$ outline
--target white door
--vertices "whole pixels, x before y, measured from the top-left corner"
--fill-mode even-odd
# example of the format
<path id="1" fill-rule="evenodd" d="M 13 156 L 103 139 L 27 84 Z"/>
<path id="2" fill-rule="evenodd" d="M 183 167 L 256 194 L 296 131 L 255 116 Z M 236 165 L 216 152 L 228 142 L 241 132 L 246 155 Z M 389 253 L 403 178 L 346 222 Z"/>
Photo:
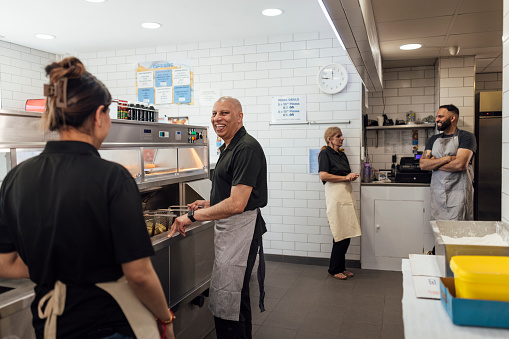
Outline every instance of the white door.
<path id="1" fill-rule="evenodd" d="M 408 254 L 413 253 L 422 254 L 423 248 L 423 201 L 419 201 L 375 200 L 375 238 L 375 257 L 385 257 L 408 258 Z"/>

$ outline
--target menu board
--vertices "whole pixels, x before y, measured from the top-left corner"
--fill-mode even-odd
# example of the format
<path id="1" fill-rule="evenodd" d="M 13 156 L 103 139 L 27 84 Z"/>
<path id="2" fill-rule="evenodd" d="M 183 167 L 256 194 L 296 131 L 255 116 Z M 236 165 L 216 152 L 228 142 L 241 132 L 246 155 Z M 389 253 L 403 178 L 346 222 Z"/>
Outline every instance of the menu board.
<path id="1" fill-rule="evenodd" d="M 193 84 L 192 59 L 182 59 L 184 60 L 166 61 L 161 61 L 141 62 L 137 64 L 136 73 L 136 90 L 138 101 L 148 105 L 194 104 L 193 95 Z"/>

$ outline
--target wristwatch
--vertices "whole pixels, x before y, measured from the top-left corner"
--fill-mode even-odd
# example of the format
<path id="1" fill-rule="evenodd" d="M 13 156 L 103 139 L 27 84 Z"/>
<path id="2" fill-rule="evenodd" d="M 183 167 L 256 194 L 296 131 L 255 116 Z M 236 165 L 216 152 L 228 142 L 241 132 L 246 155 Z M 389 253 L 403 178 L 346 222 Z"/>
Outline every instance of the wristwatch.
<path id="1" fill-rule="evenodd" d="M 195 212 L 194 210 L 190 210 L 187 215 L 189 219 L 193 222 L 196 222 L 196 219 L 194 217 L 194 212 Z"/>

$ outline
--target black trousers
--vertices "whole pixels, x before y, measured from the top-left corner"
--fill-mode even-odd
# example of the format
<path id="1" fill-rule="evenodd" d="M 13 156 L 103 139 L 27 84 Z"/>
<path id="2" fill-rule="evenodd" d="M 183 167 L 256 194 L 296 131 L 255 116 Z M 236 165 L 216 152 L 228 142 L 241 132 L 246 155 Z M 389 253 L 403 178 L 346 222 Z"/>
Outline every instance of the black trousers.
<path id="1" fill-rule="evenodd" d="M 349 246 L 350 242 L 350 238 L 347 238 L 337 242 L 333 241 L 333 245 L 331 255 L 330 261 L 329 270 L 328 269 L 329 274 L 333 275 L 344 272 L 346 270 L 345 261 L 345 256 Z"/>
<path id="2" fill-rule="evenodd" d="M 262 239 L 260 238 L 252 240 L 248 257 L 247 265 L 244 277 L 243 286 L 241 293 L 241 300 L 239 321 L 226 320 L 214 316 L 217 339 L 252 339 L 252 318 L 250 302 L 249 282 L 255 262 L 258 248 Z"/>

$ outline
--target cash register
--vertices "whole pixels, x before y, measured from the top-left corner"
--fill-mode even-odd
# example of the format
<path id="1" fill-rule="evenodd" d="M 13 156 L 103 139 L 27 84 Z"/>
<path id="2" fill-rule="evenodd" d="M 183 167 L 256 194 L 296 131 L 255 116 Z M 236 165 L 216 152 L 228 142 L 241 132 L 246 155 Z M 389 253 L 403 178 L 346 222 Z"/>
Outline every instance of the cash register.
<path id="1" fill-rule="evenodd" d="M 411 157 L 402 157 L 400 161 L 396 175 L 395 181 L 398 183 L 430 183 L 432 171 L 425 171 L 420 169 L 419 162 L 422 155 L 418 153 Z"/>

